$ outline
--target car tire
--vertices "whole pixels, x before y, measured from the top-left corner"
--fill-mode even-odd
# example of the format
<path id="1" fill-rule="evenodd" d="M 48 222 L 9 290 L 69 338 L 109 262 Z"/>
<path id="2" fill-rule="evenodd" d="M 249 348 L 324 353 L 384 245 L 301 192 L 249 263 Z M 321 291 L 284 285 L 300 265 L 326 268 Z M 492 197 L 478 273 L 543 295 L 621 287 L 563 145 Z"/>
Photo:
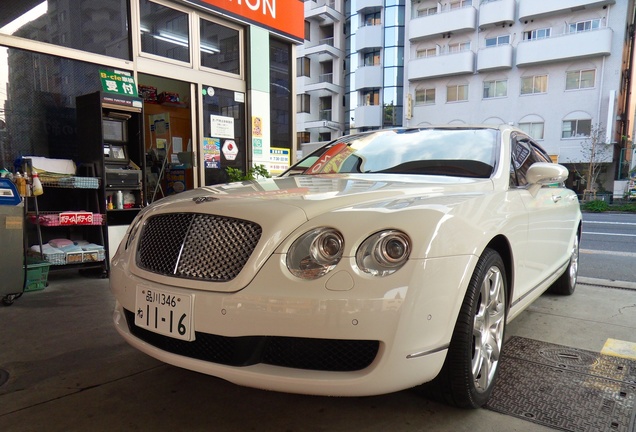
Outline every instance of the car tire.
<path id="1" fill-rule="evenodd" d="M 553 294 L 562 295 L 572 295 L 575 290 L 578 274 L 579 250 L 579 240 L 578 235 L 575 235 L 572 249 L 571 250 L 570 260 L 565 271 L 551 286 L 548 291 Z"/>
<path id="2" fill-rule="evenodd" d="M 425 394 L 443 402 L 462 408 L 478 408 L 486 403 L 494 387 L 498 373 L 500 356 L 502 350 L 507 311 L 506 303 L 507 291 L 506 271 L 502 258 L 497 252 L 491 249 L 486 249 L 478 261 L 462 304 L 442 370 L 433 381 L 422 386 Z"/>

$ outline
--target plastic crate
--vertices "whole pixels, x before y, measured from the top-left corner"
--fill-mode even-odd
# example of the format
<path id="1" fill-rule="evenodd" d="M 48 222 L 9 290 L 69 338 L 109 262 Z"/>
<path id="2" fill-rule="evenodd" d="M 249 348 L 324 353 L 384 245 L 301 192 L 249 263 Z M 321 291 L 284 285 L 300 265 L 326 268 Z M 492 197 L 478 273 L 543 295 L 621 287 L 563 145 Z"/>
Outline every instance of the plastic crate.
<path id="1" fill-rule="evenodd" d="M 27 272 L 24 292 L 36 291 L 43 290 L 47 285 L 50 263 L 46 261 L 42 261 L 31 257 L 27 257 Z"/>

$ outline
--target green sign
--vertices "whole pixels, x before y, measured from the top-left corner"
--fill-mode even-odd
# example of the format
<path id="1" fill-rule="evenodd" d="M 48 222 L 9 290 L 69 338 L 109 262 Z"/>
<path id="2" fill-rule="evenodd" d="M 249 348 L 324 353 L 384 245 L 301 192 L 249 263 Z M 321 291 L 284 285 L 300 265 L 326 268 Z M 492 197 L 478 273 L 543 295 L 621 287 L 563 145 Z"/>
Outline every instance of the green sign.
<path id="1" fill-rule="evenodd" d="M 106 92 L 122 95 L 138 97 L 137 87 L 133 77 L 128 75 L 112 71 L 100 70 L 99 72 L 103 90 Z"/>

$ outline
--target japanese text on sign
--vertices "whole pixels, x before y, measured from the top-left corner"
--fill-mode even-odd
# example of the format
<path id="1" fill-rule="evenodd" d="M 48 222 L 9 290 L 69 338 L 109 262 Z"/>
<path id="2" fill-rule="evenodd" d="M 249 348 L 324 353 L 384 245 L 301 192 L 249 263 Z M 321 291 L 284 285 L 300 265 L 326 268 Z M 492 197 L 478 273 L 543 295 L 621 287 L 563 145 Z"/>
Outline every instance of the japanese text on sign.
<path id="1" fill-rule="evenodd" d="M 133 77 L 128 75 L 123 74 L 112 71 L 100 70 L 99 72 L 103 90 L 106 92 L 138 97 L 137 87 Z"/>
<path id="2" fill-rule="evenodd" d="M 218 138 L 225 138 L 234 139 L 234 117 L 229 117 L 214 115 L 210 115 L 210 130 L 211 128 L 210 136 Z"/>

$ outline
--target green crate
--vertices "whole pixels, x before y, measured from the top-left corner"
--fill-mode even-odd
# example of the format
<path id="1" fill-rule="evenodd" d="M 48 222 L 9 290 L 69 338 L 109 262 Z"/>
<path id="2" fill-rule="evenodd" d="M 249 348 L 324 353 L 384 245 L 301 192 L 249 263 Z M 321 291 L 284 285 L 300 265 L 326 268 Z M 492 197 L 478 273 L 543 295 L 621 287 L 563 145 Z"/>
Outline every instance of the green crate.
<path id="1" fill-rule="evenodd" d="M 24 292 L 36 291 L 43 290 L 47 286 L 48 282 L 47 282 L 50 264 L 49 262 L 40 260 L 32 257 L 27 257 L 27 269 L 26 282 Z"/>

